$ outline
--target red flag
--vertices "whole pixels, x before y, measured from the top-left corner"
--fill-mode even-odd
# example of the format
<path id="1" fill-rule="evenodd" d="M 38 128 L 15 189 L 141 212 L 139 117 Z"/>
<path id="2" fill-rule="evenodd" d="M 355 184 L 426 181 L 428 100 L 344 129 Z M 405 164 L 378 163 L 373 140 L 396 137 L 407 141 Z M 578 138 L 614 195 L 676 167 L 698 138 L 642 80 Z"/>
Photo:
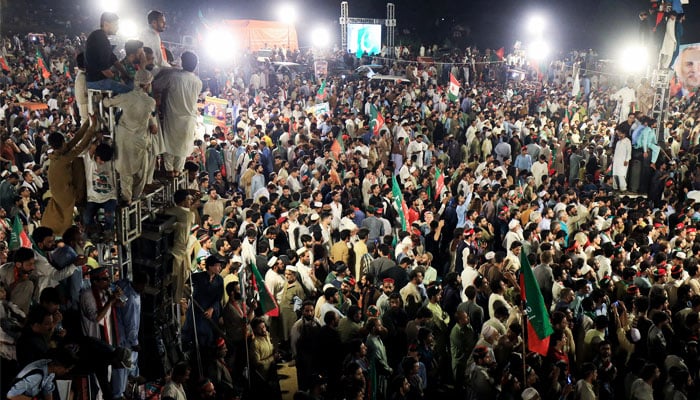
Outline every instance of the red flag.
<path id="1" fill-rule="evenodd" d="M 529 261 L 524 252 L 521 252 L 520 260 L 521 262 L 520 289 L 521 297 L 527 313 L 527 344 L 530 351 L 536 352 L 546 357 L 548 352 L 550 337 L 553 331 L 541 291 L 530 266 Z"/>
<path id="2" fill-rule="evenodd" d="M 343 139 L 341 133 L 339 133 L 337 137 L 333 142 L 330 149 L 333 154 L 334 155 L 336 160 L 340 160 L 340 154 L 345 152 L 345 148 Z"/>
<path id="3" fill-rule="evenodd" d="M 42 77 L 45 79 L 51 78 L 50 77 L 50 73 L 45 66 L 43 62 L 43 59 L 40 58 L 38 61 L 38 66 L 41 72 Z"/>
<path id="4" fill-rule="evenodd" d="M 372 131 L 374 135 L 379 135 L 380 130 L 385 124 L 385 120 L 383 116 L 375 106 L 371 104 L 371 119 L 370 124 L 372 127 Z"/>
<path id="5" fill-rule="evenodd" d="M 5 58 L 0 56 L 0 67 L 5 71 L 10 72 L 10 69 L 7 63 L 6 62 Z"/>
<path id="6" fill-rule="evenodd" d="M 251 269 L 253 273 L 252 282 L 254 290 L 258 293 L 259 299 L 259 304 L 263 313 L 272 317 L 279 317 L 279 307 L 275 298 L 270 291 L 265 285 L 263 277 L 255 264 L 251 264 Z"/>
<path id="7" fill-rule="evenodd" d="M 440 170 L 436 168 L 436 189 L 434 197 L 435 200 L 437 200 L 445 186 L 444 183 L 444 174 Z"/>
<path id="8" fill-rule="evenodd" d="M 494 52 L 498 56 L 499 60 L 503 60 L 505 55 L 505 51 L 504 47 L 502 47 Z"/>
<path id="9" fill-rule="evenodd" d="M 37 48 L 36 54 L 37 64 L 37 68 L 41 73 L 41 74 L 44 79 L 48 79 L 50 76 L 50 71 L 48 71 L 45 64 L 42 56 L 38 49 Z"/>

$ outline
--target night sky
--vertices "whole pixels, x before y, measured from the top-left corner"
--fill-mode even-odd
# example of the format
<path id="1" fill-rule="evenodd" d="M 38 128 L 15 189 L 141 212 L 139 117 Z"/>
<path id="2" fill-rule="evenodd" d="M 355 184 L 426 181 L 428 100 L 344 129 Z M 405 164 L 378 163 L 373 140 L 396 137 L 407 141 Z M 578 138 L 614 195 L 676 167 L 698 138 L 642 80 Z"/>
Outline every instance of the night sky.
<path id="1" fill-rule="evenodd" d="M 496 48 L 502 47 L 511 48 L 515 40 L 527 41 L 525 22 L 528 16 L 534 13 L 544 14 L 548 21 L 546 37 L 557 50 L 596 48 L 603 55 L 612 55 L 621 42 L 629 42 L 637 37 L 638 27 L 637 13 L 650 5 L 647 0 L 467 0 L 459 1 L 395 0 L 397 23 L 396 43 L 412 44 L 410 42 L 437 43 L 453 36 L 455 26 L 460 26 L 466 34 L 459 38 L 452 40 L 452 44 Z M 244 1 L 240 0 L 205 0 L 199 3 L 209 7 L 208 15 L 229 15 L 233 18 L 275 18 L 273 9 L 276 2 L 261 0 Z M 340 12 L 340 2 L 321 0 L 300 0 L 293 3 L 308 14 L 296 27 L 303 41 L 305 33 L 302 28 L 322 22 L 332 26 L 339 37 L 338 19 Z M 386 18 L 386 2 L 374 0 L 349 0 L 350 17 Z M 680 43 L 700 42 L 700 0 L 690 0 L 691 4 L 685 6 L 688 18 L 685 24 L 685 33 Z"/>
<path id="2" fill-rule="evenodd" d="M 449 45 L 463 48 L 468 45 L 493 48 L 505 47 L 509 51 L 516 40 L 528 41 L 525 25 L 530 15 L 537 13 L 547 17 L 546 39 L 556 51 L 575 49 L 594 48 L 604 57 L 614 57 L 621 43 L 628 43 L 638 37 L 638 13 L 649 6 L 649 0 L 405 0 L 395 0 L 397 24 L 396 44 L 413 45 L 428 44 Z M 169 14 L 169 21 L 180 21 L 182 30 L 168 29 L 164 36 L 168 40 L 179 41 L 182 34 L 193 34 L 196 29 L 201 29 L 197 16 L 200 9 L 211 24 L 223 19 L 278 19 L 275 6 L 285 3 L 294 4 L 299 11 L 297 30 L 303 45 L 309 45 L 308 32 L 318 24 L 325 24 L 335 36 L 335 42 L 339 43 L 340 29 L 338 23 L 341 2 L 333 0 L 72 0 L 0 0 L 4 7 L 5 25 L 11 16 L 6 12 L 14 9 L 26 15 L 16 19 L 17 25 L 24 26 L 38 10 L 45 9 L 47 15 L 50 8 L 67 8 L 71 19 L 82 18 L 91 30 L 97 27 L 99 1 L 119 1 L 122 10 L 127 10 L 134 15 L 144 16 L 148 9 L 159 8 Z M 386 2 L 377 0 L 349 0 L 350 17 L 384 19 L 386 15 Z M 681 43 L 700 43 L 700 0 L 692 0 L 685 7 L 687 18 Z"/>

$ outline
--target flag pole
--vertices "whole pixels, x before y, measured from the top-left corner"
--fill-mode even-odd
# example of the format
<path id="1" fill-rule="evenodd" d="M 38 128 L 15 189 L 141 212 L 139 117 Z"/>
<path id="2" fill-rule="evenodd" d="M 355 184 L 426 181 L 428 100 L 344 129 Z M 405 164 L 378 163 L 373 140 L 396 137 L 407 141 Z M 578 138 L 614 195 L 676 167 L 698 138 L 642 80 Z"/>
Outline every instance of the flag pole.
<path id="1" fill-rule="evenodd" d="M 527 387 L 527 366 L 526 362 L 527 350 L 527 336 L 528 332 L 527 325 L 527 309 L 523 303 L 522 323 L 523 341 L 523 362 L 522 360 L 523 368 L 523 387 Z"/>
<path id="2" fill-rule="evenodd" d="M 248 341 L 248 328 L 250 321 L 248 320 L 247 299 L 246 293 L 247 289 L 247 272 L 246 267 L 242 266 L 239 271 L 239 281 L 241 286 L 242 302 L 243 318 L 245 322 L 245 334 L 246 364 L 246 369 L 244 372 L 244 376 L 247 382 L 247 388 L 250 392 L 251 385 L 250 362 L 250 353 Z"/>

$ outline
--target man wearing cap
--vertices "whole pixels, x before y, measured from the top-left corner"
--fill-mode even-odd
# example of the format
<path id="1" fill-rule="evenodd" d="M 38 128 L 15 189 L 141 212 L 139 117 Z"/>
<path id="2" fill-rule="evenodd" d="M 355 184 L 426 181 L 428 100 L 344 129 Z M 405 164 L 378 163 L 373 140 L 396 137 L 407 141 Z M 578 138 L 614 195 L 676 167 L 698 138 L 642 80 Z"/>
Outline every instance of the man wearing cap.
<path id="1" fill-rule="evenodd" d="M 394 292 L 398 293 L 400 289 L 407 285 L 409 281 L 409 277 L 408 272 L 409 266 L 413 264 L 413 260 L 407 256 L 403 256 L 401 260 L 399 260 L 399 264 L 394 266 L 380 274 L 378 278 L 383 281 L 387 277 L 394 280 Z"/>
<path id="2" fill-rule="evenodd" d="M 512 219 L 508 224 L 509 231 L 506 234 L 504 239 L 505 249 L 510 250 L 513 242 L 517 241 L 522 242 L 524 239 L 522 232 L 522 229 L 520 223 L 517 219 Z"/>
<path id="3" fill-rule="evenodd" d="M 286 283 L 281 294 L 279 303 L 282 320 L 283 336 L 284 343 L 290 339 L 290 334 L 292 326 L 297 320 L 296 310 L 300 308 L 306 297 L 305 291 L 302 286 L 297 280 L 297 268 L 294 266 L 286 266 L 284 274 L 286 279 Z"/>
<path id="4" fill-rule="evenodd" d="M 117 128 L 115 141 L 118 154 L 116 158 L 115 167 L 120 176 L 121 199 L 129 203 L 140 196 L 146 183 L 146 178 L 144 174 L 153 144 L 153 136 L 159 132 L 155 115 L 156 102 L 149 94 L 153 77 L 149 71 L 142 69 L 135 73 L 133 90 L 127 93 L 104 99 L 103 104 L 107 107 L 119 107 L 122 111 Z"/>
<path id="5" fill-rule="evenodd" d="M 204 234 L 198 238 L 201 247 L 197 253 L 196 258 L 198 259 L 203 257 L 205 259 L 211 255 L 212 241 L 211 237 L 207 234 Z"/>
<path id="6" fill-rule="evenodd" d="M 183 340 L 186 342 L 194 340 L 193 323 L 196 323 L 196 333 L 199 340 L 199 345 L 205 347 L 214 345 L 216 337 L 213 326 L 217 323 L 221 314 L 221 301 L 223 297 L 223 279 L 220 274 L 223 267 L 223 263 L 221 259 L 215 255 L 210 255 L 206 260 L 206 272 L 196 274 L 192 274 L 192 294 L 194 303 L 191 305 L 192 311 L 187 313 L 186 321 L 183 327 Z M 193 312 L 195 317 L 194 322 L 192 319 Z"/>
<path id="7" fill-rule="evenodd" d="M 290 222 L 287 216 L 283 216 L 277 219 L 277 223 L 278 227 L 277 234 L 274 241 L 277 255 L 286 255 L 287 251 L 290 250 L 289 230 Z"/>
<path id="8" fill-rule="evenodd" d="M 313 295 L 321 288 L 322 283 L 315 275 L 315 268 L 312 264 L 312 251 L 305 246 L 302 246 L 296 251 L 299 258 L 296 265 L 302 284 L 306 292 Z"/>
<path id="9" fill-rule="evenodd" d="M 687 281 L 684 276 L 684 271 L 682 263 L 681 264 L 673 263 L 676 264 L 672 266 L 670 271 L 671 279 L 663 286 L 667 294 L 670 306 L 675 307 L 678 299 L 678 288 Z"/>

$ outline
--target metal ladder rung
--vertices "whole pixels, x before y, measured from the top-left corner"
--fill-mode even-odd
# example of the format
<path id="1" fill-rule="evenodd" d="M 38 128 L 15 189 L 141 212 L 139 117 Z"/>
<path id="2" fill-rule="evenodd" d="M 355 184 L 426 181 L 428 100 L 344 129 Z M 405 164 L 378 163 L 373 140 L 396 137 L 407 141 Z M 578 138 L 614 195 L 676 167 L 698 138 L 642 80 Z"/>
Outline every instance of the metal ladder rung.
<path id="1" fill-rule="evenodd" d="M 141 207 L 141 202 L 132 202 L 131 206 L 118 208 L 118 218 L 119 228 L 118 233 L 120 244 L 127 244 L 131 242 L 141 235 L 142 230 Z"/>
<path id="2" fill-rule="evenodd" d="M 113 95 L 113 91 L 103 90 L 88 89 L 88 111 L 90 114 L 94 114 L 96 110 L 95 109 L 96 101 L 95 96 L 99 94 L 100 99 L 99 100 L 97 112 L 106 123 L 111 136 L 113 137 L 115 130 L 115 122 L 114 107 L 105 107 L 102 102 L 102 99 L 107 98 L 111 98 Z"/>

